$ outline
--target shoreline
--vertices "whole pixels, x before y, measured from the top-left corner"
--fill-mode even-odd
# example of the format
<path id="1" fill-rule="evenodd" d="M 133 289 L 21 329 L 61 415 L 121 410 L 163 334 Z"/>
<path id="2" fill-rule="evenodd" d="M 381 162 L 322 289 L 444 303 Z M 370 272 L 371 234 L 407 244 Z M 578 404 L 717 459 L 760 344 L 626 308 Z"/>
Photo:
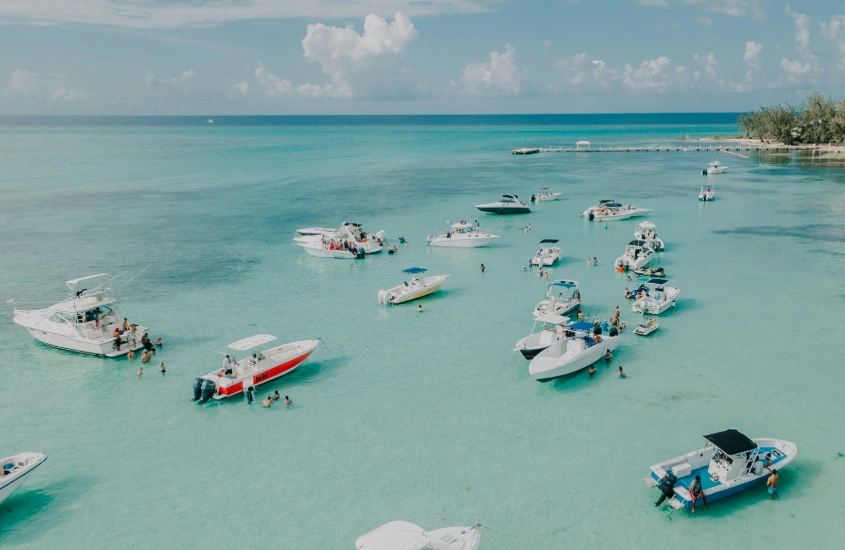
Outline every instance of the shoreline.
<path id="1" fill-rule="evenodd" d="M 681 138 L 680 141 L 689 142 L 704 142 L 716 144 L 721 143 L 730 143 L 752 147 L 758 149 L 787 149 L 813 153 L 815 159 L 826 159 L 833 160 L 840 159 L 845 160 L 845 145 L 827 145 L 823 144 L 801 145 L 787 145 L 783 143 L 758 139 L 734 137 L 727 137 L 723 138 L 716 136 L 715 137 L 699 138 Z"/>

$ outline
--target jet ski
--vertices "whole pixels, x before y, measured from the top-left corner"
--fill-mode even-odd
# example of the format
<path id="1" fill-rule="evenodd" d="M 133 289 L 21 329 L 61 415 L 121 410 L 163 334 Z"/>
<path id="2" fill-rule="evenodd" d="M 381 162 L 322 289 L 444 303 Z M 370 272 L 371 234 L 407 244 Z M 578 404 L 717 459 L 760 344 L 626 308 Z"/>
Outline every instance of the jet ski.
<path id="1" fill-rule="evenodd" d="M 642 268 L 633 270 L 635 274 L 644 276 L 653 277 L 665 277 L 664 268 L 660 267 L 656 269 L 646 267 Z"/>

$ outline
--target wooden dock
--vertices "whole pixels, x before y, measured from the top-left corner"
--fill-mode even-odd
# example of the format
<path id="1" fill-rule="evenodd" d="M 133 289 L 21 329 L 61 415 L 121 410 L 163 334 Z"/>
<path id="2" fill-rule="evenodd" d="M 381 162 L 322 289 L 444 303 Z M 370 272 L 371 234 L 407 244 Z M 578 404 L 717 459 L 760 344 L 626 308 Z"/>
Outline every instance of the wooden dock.
<path id="1" fill-rule="evenodd" d="M 732 151 L 741 152 L 757 151 L 782 152 L 803 149 L 795 146 L 751 146 L 739 145 L 729 146 L 700 146 L 678 147 L 637 147 L 633 146 L 623 147 L 576 148 L 570 147 L 551 147 L 525 148 L 512 150 L 512 154 L 559 153 L 598 153 L 621 152 L 728 152 Z"/>

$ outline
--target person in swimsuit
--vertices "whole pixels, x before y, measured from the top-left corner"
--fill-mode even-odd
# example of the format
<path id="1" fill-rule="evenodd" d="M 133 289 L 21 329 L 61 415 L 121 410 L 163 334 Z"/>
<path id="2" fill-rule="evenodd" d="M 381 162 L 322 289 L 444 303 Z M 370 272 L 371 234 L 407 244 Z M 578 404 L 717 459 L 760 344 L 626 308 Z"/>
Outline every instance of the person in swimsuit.
<path id="1" fill-rule="evenodd" d="M 778 476 L 776 468 L 771 470 L 772 473 L 768 479 L 767 484 L 768 492 L 772 500 L 776 500 L 778 497 Z"/>
<path id="2" fill-rule="evenodd" d="M 690 495 L 692 502 L 692 508 L 691 510 L 694 515 L 695 511 L 695 504 L 697 499 L 700 498 L 703 500 L 703 504 L 706 510 L 710 510 L 709 509 L 706 502 L 706 495 L 702 488 L 701 481 L 701 477 L 698 475 L 696 475 L 694 480 L 690 486 Z"/>

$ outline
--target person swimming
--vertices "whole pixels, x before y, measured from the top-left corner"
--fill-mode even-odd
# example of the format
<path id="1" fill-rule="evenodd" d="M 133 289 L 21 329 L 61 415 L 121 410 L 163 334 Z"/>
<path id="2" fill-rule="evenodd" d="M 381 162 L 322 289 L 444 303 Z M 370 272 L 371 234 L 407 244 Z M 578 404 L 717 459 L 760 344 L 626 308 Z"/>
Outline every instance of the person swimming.
<path id="1" fill-rule="evenodd" d="M 619 366 L 618 369 L 619 377 L 621 378 L 625 378 L 626 376 L 626 375 L 623 370 L 622 366 Z"/>

